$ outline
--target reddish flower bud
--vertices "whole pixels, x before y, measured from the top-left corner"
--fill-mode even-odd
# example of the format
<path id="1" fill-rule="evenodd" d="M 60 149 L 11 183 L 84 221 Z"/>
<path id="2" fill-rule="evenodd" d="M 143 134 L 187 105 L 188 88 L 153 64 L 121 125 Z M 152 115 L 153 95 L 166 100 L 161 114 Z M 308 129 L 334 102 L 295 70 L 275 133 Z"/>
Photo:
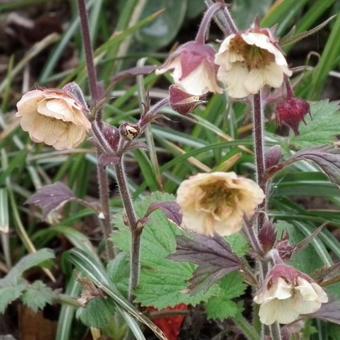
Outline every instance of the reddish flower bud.
<path id="1" fill-rule="evenodd" d="M 299 125 L 302 120 L 305 123 L 304 117 L 309 113 L 310 115 L 310 107 L 309 103 L 303 100 L 294 97 L 286 99 L 287 100 L 278 104 L 276 110 L 278 123 L 285 125 L 291 128 L 297 136 L 299 133 Z"/>
<path id="2" fill-rule="evenodd" d="M 276 145 L 267 150 L 265 154 L 265 161 L 266 169 L 269 169 L 273 167 L 278 165 L 282 157 L 282 151 L 280 146 L 278 145 Z"/>
<path id="3" fill-rule="evenodd" d="M 266 221 L 261 229 L 260 228 L 259 235 L 259 239 L 263 248 L 264 252 L 266 253 L 273 248 L 274 245 L 276 240 L 276 231 L 273 225 L 270 221 Z"/>
<path id="4" fill-rule="evenodd" d="M 178 112 L 185 115 L 191 112 L 202 102 L 199 97 L 199 96 L 189 94 L 177 86 L 175 85 L 171 85 L 169 89 L 169 97 L 170 104 L 172 108 L 173 109 Z"/>
<path id="5" fill-rule="evenodd" d="M 215 55 L 215 51 L 211 46 L 194 41 L 191 41 L 179 47 L 176 51 L 171 54 L 163 66 L 156 71 L 156 73 L 161 74 L 172 70 L 172 76 L 176 85 L 182 88 L 186 92 L 192 95 L 200 96 L 209 92 L 218 93 L 222 93 L 222 89 L 217 85 L 217 66 L 214 61 Z"/>
<path id="6" fill-rule="evenodd" d="M 104 124 L 102 128 L 102 132 L 106 140 L 113 150 L 117 150 L 118 144 L 119 143 L 120 135 L 118 129 L 114 127 L 107 124 Z"/>
<path id="7" fill-rule="evenodd" d="M 290 244 L 288 238 L 287 236 L 287 238 L 282 240 L 277 243 L 276 248 L 277 249 L 280 256 L 283 260 L 289 260 L 292 256 L 296 248 L 296 247 Z"/>

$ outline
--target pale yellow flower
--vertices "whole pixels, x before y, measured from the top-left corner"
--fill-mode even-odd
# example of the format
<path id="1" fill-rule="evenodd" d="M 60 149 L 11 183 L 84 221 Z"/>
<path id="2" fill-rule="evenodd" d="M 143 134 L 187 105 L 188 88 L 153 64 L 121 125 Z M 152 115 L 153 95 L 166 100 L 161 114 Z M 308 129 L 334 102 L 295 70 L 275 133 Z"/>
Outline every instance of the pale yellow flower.
<path id="1" fill-rule="evenodd" d="M 53 147 L 58 150 L 73 148 L 79 145 L 86 137 L 87 133 L 90 129 L 91 125 L 85 114 L 81 104 L 73 97 L 64 90 L 52 89 L 34 90 L 25 93 L 17 104 L 17 115 L 20 119 L 20 124 L 23 130 L 28 132 L 33 141 L 39 143 L 44 143 Z"/>
<path id="2" fill-rule="evenodd" d="M 233 172 L 214 172 L 197 174 L 182 182 L 177 192 L 177 202 L 181 208 L 183 216 L 183 227 L 202 234 L 211 235 L 215 233 L 222 235 L 230 235 L 236 233 L 242 228 L 244 216 L 249 217 L 253 215 L 257 206 L 264 200 L 264 194 L 261 188 L 253 181 L 243 177 L 239 177 Z"/>
<path id="3" fill-rule="evenodd" d="M 261 289 L 254 298 L 255 303 L 260 304 L 259 314 L 262 324 L 270 325 L 276 322 L 283 324 L 289 324 L 299 319 L 301 315 L 313 313 L 320 309 L 322 303 L 328 302 L 328 297 L 325 291 L 319 285 L 306 275 L 290 267 L 283 264 L 275 267 L 270 273 Z"/>
<path id="4" fill-rule="evenodd" d="M 226 90 L 229 96 L 235 98 L 244 98 L 250 95 L 255 94 L 266 85 L 276 88 L 280 87 L 283 83 L 284 75 L 290 76 L 291 72 L 288 67 L 286 59 L 280 50 L 272 40 L 269 34 L 262 32 L 255 32 L 249 31 L 244 33 L 230 35 L 223 41 L 215 58 L 215 62 L 219 67 L 217 75 L 218 79 L 226 86 Z"/>

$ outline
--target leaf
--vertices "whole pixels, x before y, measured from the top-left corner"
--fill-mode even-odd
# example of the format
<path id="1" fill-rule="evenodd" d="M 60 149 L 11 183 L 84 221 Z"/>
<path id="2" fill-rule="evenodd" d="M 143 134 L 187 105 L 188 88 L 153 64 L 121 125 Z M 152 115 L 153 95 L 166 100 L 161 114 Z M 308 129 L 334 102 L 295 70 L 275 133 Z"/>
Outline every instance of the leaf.
<path id="1" fill-rule="evenodd" d="M 24 304 L 30 308 L 35 312 L 44 308 L 46 304 L 52 304 L 53 296 L 54 298 L 54 293 L 51 288 L 47 286 L 41 281 L 36 281 L 32 284 L 27 286 L 26 290 L 25 291 L 22 296 L 22 300 Z"/>
<path id="2" fill-rule="evenodd" d="M 316 147 L 314 146 L 328 145 L 336 140 L 336 136 L 339 134 L 340 114 L 338 102 L 330 102 L 327 100 L 311 103 L 311 117 L 305 117 L 306 125 L 301 124 L 300 129 L 300 135 L 292 136 L 290 140 L 290 144 L 299 149 Z"/>
<path id="3" fill-rule="evenodd" d="M 146 17 L 155 12 L 162 9 L 166 9 L 161 16 L 160 16 L 155 20 L 149 26 L 142 29 L 137 33 L 137 39 L 141 42 L 155 49 L 166 46 L 168 44 L 174 39 L 181 26 L 185 16 L 187 5 L 187 0 L 151 0 L 147 2 L 142 15 L 142 18 Z"/>
<path id="4" fill-rule="evenodd" d="M 211 298 L 210 298 L 206 306 L 208 319 L 222 320 L 226 319 L 230 317 L 235 317 L 238 313 L 240 311 L 240 307 L 234 302 L 230 300 L 222 300 L 218 297 L 213 297 Z"/>
<path id="5" fill-rule="evenodd" d="M 160 210 L 164 212 L 168 219 L 177 225 L 180 226 L 182 222 L 182 216 L 181 212 L 180 207 L 177 202 L 173 201 L 168 201 L 164 202 L 156 202 L 150 205 L 149 209 L 148 210 L 147 215 L 149 215 L 153 212 L 159 209 Z"/>
<path id="6" fill-rule="evenodd" d="M 206 300 L 217 291 L 215 287 L 206 292 L 199 292 L 192 296 L 188 294 L 187 285 L 195 270 L 194 264 L 173 262 L 167 257 L 176 251 L 176 237 L 182 234 L 181 230 L 172 223 L 168 219 L 164 213 L 160 211 L 155 211 L 150 217 L 147 224 L 143 230 L 141 244 L 141 272 L 140 283 L 136 293 L 136 301 L 145 306 L 152 306 L 158 309 L 175 306 L 181 303 L 195 305 Z M 113 236 L 114 244 L 128 255 L 130 252 L 130 233 L 124 223 L 123 212 L 116 215 L 116 225 L 118 230 Z M 162 193 L 153 193 L 153 194 L 135 202 L 136 211 L 139 218 L 143 218 L 148 210 L 149 206 L 156 202 L 169 201 L 174 201 L 174 196 Z"/>
<path id="7" fill-rule="evenodd" d="M 322 304 L 320 309 L 316 312 L 305 316 L 315 318 L 327 321 L 340 325 L 340 300 L 336 300 L 328 303 Z"/>
<path id="8" fill-rule="evenodd" d="M 223 298 L 230 299 L 236 298 L 242 296 L 245 291 L 247 287 L 242 278 L 242 277 L 239 272 L 233 272 L 226 276 L 221 282 L 220 287 L 222 291 L 223 297 Z"/>
<path id="9" fill-rule="evenodd" d="M 328 149 L 310 149 L 308 150 L 303 150 L 297 153 L 289 160 L 286 162 L 289 164 L 296 161 L 302 160 L 311 161 L 320 167 L 323 172 L 327 175 L 331 182 L 335 183 L 339 188 L 340 184 L 340 154 L 339 150 L 335 149 L 332 150 Z"/>
<path id="10" fill-rule="evenodd" d="M 121 314 L 124 319 L 137 339 L 145 339 L 141 330 L 137 322 L 138 321 L 143 323 L 152 330 L 159 339 L 165 339 L 161 331 L 146 317 L 137 310 L 135 306 L 130 303 L 125 297 L 120 294 L 115 286 L 110 280 L 102 264 L 98 258 L 80 249 L 72 249 L 64 255 L 64 261 L 70 262 L 97 286 L 101 290 L 115 302 L 117 309 Z"/>
<path id="11" fill-rule="evenodd" d="M 112 302 L 112 300 L 103 298 L 95 298 L 90 301 L 84 308 L 79 308 L 76 313 L 76 315 L 86 326 L 91 327 L 102 329 L 107 328 L 112 321 L 114 315 L 116 311 L 115 305 Z"/>
<path id="12" fill-rule="evenodd" d="M 23 283 L 15 285 L 0 288 L 0 313 L 3 314 L 9 304 L 19 298 L 21 295 L 26 286 L 27 285 Z"/>
<path id="13" fill-rule="evenodd" d="M 233 235 L 229 235 L 226 239 L 233 253 L 240 257 L 244 256 L 248 254 L 250 250 L 250 246 L 247 239 L 246 238 L 243 234 L 239 233 Z"/>
<path id="14" fill-rule="evenodd" d="M 46 218 L 48 214 L 61 208 L 68 202 L 76 198 L 73 193 L 66 185 L 61 182 L 56 182 L 55 184 L 47 185 L 41 188 L 26 201 L 26 204 L 30 204 L 35 205 L 41 208 L 43 213 L 44 218 Z"/>
<path id="15" fill-rule="evenodd" d="M 0 287 L 4 287 L 10 285 L 15 285 L 22 276 L 25 271 L 31 268 L 39 265 L 46 261 L 54 258 L 53 252 L 49 249 L 41 249 L 34 253 L 27 255 L 22 258 L 18 262 L 10 271 L 4 278 L 0 279 Z"/>
<path id="16" fill-rule="evenodd" d="M 176 253 L 170 256 L 171 259 L 182 262 L 191 262 L 197 264 L 198 266 L 191 280 L 190 289 L 194 292 L 201 290 L 205 291 L 227 274 L 240 268 L 240 263 L 237 257 L 232 252 L 229 246 L 222 237 L 216 234 L 214 237 L 210 237 L 203 235 L 191 233 L 189 234 L 190 238 L 185 236 L 179 237 L 177 240 L 177 244 Z"/>
<path id="17" fill-rule="evenodd" d="M 129 259 L 128 255 L 122 252 L 117 254 L 113 260 L 108 263 L 107 269 L 108 275 L 113 283 L 114 283 L 119 291 L 126 296 L 128 295 L 129 275 Z"/>

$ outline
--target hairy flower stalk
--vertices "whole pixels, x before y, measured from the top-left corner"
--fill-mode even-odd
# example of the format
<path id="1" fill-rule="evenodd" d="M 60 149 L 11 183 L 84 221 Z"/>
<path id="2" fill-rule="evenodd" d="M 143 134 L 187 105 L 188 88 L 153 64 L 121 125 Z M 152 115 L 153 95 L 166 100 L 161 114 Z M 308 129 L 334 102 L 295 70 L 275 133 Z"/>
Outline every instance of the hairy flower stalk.
<path id="1" fill-rule="evenodd" d="M 100 219 L 105 240 L 107 256 L 110 259 L 114 258 L 114 248 L 111 239 L 112 228 L 109 199 L 108 176 L 107 172 L 98 161 L 97 164 L 97 175 L 101 208 L 104 218 Z M 97 78 L 96 69 L 94 63 L 93 51 L 90 36 L 88 18 L 85 1 L 83 0 L 78 0 L 78 6 L 80 18 L 86 62 L 88 73 L 89 83 L 93 104 L 94 106 L 99 99 L 99 90 L 97 84 Z M 101 151 L 98 147 L 98 155 L 100 155 Z"/>

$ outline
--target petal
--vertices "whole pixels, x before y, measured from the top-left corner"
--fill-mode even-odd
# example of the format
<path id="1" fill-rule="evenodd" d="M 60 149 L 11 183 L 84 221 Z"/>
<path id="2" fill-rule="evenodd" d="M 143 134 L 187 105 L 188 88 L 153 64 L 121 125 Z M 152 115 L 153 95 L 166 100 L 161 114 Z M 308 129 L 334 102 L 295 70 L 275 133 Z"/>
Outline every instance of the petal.
<path id="1" fill-rule="evenodd" d="M 228 71 L 221 67 L 218 69 L 218 73 L 217 75 L 218 79 L 226 85 L 226 90 L 229 96 L 233 98 L 244 98 L 248 96 L 249 92 L 244 85 L 249 73 L 246 67 L 241 63 L 236 63 L 232 65 L 230 70 Z"/>
<path id="2" fill-rule="evenodd" d="M 283 76 L 283 72 L 282 67 L 274 63 L 271 63 L 271 64 L 265 67 L 264 70 L 265 83 L 270 86 L 276 88 L 280 87 L 282 85 L 284 77 Z"/>
<path id="3" fill-rule="evenodd" d="M 294 299 L 294 309 L 300 314 L 308 314 L 313 313 L 320 309 L 321 305 L 321 302 L 317 301 L 306 301 L 303 297 L 301 293 L 297 291 L 295 294 Z"/>
<path id="4" fill-rule="evenodd" d="M 283 279 L 279 277 L 273 286 L 275 288 L 272 290 L 270 290 L 273 296 L 274 297 L 280 300 L 282 300 L 289 299 L 292 295 L 292 285 L 288 283 Z"/>
<path id="5" fill-rule="evenodd" d="M 183 216 L 182 223 L 183 227 L 194 231 L 198 233 L 205 234 L 207 233 L 207 231 L 205 227 L 206 222 L 205 224 L 206 218 L 205 220 L 206 215 L 205 213 L 201 213 L 194 211 L 192 213 L 188 212 L 184 213 Z M 208 231 L 208 236 L 212 234 Z"/>
<path id="6" fill-rule="evenodd" d="M 48 99 L 50 100 L 45 100 L 40 102 L 37 107 L 38 112 L 43 115 L 49 117 L 62 120 L 66 122 L 73 122 L 74 120 L 73 113 L 70 109 L 65 101 L 61 99 Z"/>
<path id="7" fill-rule="evenodd" d="M 314 282 L 311 282 L 311 284 L 316 292 L 318 296 L 319 301 L 322 303 L 327 303 L 329 299 L 327 294 L 319 285 Z"/>
<path id="8" fill-rule="evenodd" d="M 37 103 L 43 98 L 42 91 L 40 90 L 33 90 L 24 94 L 17 104 L 17 111 L 18 109 L 17 116 L 20 116 L 19 117 L 25 114 L 32 114 L 36 112 Z"/>
<path id="9" fill-rule="evenodd" d="M 38 115 L 38 113 L 36 112 L 30 112 L 32 113 L 25 112 L 27 113 L 23 114 L 20 120 L 20 123 L 21 127 L 23 130 L 28 132 L 34 129 L 35 125 L 35 120 Z"/>
<path id="10" fill-rule="evenodd" d="M 263 69 L 252 69 L 247 75 L 244 84 L 245 87 L 250 94 L 255 94 L 259 92 L 263 87 L 265 84 L 265 75 Z"/>
<path id="11" fill-rule="evenodd" d="M 210 91 L 212 92 L 216 92 L 216 87 L 220 93 L 221 91 L 217 84 L 214 80 L 215 74 L 210 74 L 210 68 L 206 67 L 205 63 L 201 63 L 198 67 L 187 76 L 177 82 L 185 91 L 193 95 L 201 96 L 205 94 Z"/>
<path id="12" fill-rule="evenodd" d="M 298 319 L 300 314 L 295 310 L 294 306 L 294 302 L 290 299 L 284 300 L 279 300 L 275 299 L 271 301 L 266 303 L 265 303 L 260 306 L 259 314 L 261 322 L 267 325 L 271 325 L 275 322 L 278 322 L 282 324 L 288 324 Z"/>
<path id="13" fill-rule="evenodd" d="M 46 119 L 45 122 L 45 132 L 46 132 L 44 136 L 43 142 L 48 145 L 53 146 L 64 132 L 67 128 L 67 123 L 60 121 L 52 119 Z"/>
<path id="14" fill-rule="evenodd" d="M 301 295 L 303 300 L 306 301 L 314 301 L 318 300 L 318 296 L 311 283 L 304 279 L 300 277 L 297 280 L 298 284 L 295 288 Z"/>

